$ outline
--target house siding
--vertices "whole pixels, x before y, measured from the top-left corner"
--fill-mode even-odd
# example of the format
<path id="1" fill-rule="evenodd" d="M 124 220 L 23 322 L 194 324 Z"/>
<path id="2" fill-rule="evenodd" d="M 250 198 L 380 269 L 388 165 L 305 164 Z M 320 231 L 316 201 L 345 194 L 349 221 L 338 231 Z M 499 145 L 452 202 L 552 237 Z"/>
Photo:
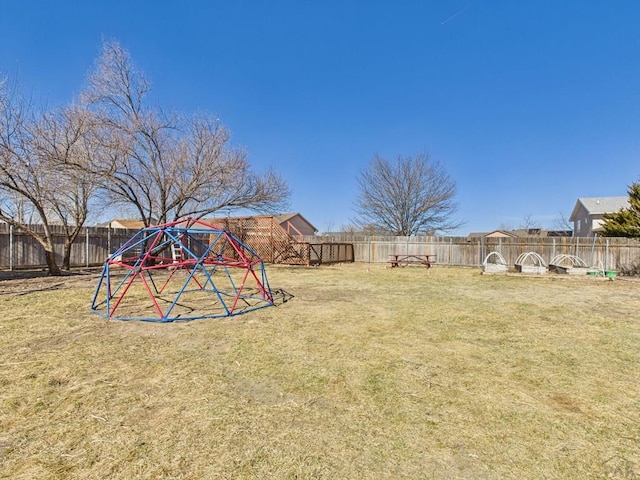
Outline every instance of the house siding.
<path id="1" fill-rule="evenodd" d="M 616 212 L 623 208 L 628 208 L 628 197 L 617 196 L 619 197 L 603 197 L 579 198 L 569 219 L 574 222 L 574 231 L 576 236 L 583 236 L 585 237 L 594 236 L 602 230 L 603 220 L 603 214 Z"/>
<path id="2" fill-rule="evenodd" d="M 584 206 L 580 204 L 574 217 L 574 236 L 583 237 L 592 235 L 591 230 L 591 223 L 588 212 Z"/>
<path id="3" fill-rule="evenodd" d="M 288 234 L 293 236 L 308 235 L 314 235 L 316 231 L 315 228 L 299 216 L 295 216 L 290 218 L 284 222 L 280 223 L 282 227 Z"/>

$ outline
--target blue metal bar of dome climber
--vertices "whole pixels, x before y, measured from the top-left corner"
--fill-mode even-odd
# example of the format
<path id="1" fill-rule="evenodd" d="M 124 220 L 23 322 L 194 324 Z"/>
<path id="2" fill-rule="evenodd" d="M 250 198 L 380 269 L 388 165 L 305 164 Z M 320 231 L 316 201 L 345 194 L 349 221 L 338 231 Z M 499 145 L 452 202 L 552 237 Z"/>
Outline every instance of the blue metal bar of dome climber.
<path id="1" fill-rule="evenodd" d="M 105 283 L 105 289 L 107 290 L 106 295 L 106 300 L 101 302 L 97 304 L 96 303 L 97 298 L 100 292 L 100 289 L 102 285 L 106 275 L 108 280 L 108 269 L 104 265 L 103 267 L 99 281 L 91 303 L 91 309 L 98 314 L 97 307 L 105 303 L 107 304 L 107 310 L 108 306 L 109 292 L 110 288 L 108 288 L 108 283 Z"/>
<path id="2" fill-rule="evenodd" d="M 211 274 L 216 272 L 218 264 L 213 264 L 210 273 L 205 266 L 205 260 L 213 250 L 219 240 L 223 235 L 223 231 L 219 231 L 215 240 L 211 241 L 207 249 L 201 258 L 202 262 L 202 267 L 204 272 L 207 279 L 203 286 L 203 289 L 207 287 L 208 284 L 210 284 L 212 289 L 216 294 L 218 296 L 221 303 L 223 302 L 222 298 L 221 298 L 217 288 L 212 279 Z M 215 251 L 214 252 L 216 255 L 218 262 L 221 258 L 221 254 Z M 223 241 L 221 252 L 224 250 L 226 243 L 226 237 L 224 237 L 224 243 Z"/>
<path id="3" fill-rule="evenodd" d="M 210 283 L 214 292 L 216 289 L 209 272 L 205 266 L 206 260 L 216 243 L 217 239 L 208 245 L 207 245 L 188 234 L 188 238 L 200 246 L 205 247 L 203 252 L 199 257 L 187 247 L 185 249 L 194 259 L 196 262 L 194 265 L 194 270 L 201 269 L 204 275 L 207 280 L 202 285 L 198 280 L 194 275 L 193 278 L 200 290 L 206 290 L 206 286 Z M 211 235 L 210 231 L 205 231 L 201 232 L 195 232 L 198 233 L 207 233 Z M 221 232 L 218 235 L 218 239 L 222 233 Z"/>
<path id="4" fill-rule="evenodd" d="M 140 275 L 143 282 L 148 291 L 149 294 L 152 298 L 153 296 L 144 278 L 141 274 L 144 269 L 144 264 L 150 255 L 158 240 L 157 232 L 149 250 L 139 256 L 133 266 L 130 266 L 122 262 L 115 262 L 129 269 L 129 273 L 122 281 L 114 293 L 114 296 L 127 280 L 131 277 L 121 294 L 116 301 L 112 311 L 109 312 L 109 319 L 114 314 L 120 303 L 133 283 L 136 276 Z M 155 235 L 146 235 L 139 241 L 129 247 L 130 249 L 139 244 L 145 242 Z M 139 234 L 151 231 L 153 229 L 143 229 Z"/>
<path id="5" fill-rule="evenodd" d="M 195 273 L 199 267 L 203 267 L 202 261 L 208 254 L 209 250 L 208 250 L 199 258 L 195 268 L 191 269 L 191 270 L 189 275 L 180 289 L 176 294 L 173 301 L 166 311 L 164 317 L 164 321 L 168 321 L 168 317 L 175 306 L 178 300 L 182 294 L 185 290 L 187 286 L 192 279 Z M 204 272 L 208 279 L 207 284 L 210 280 L 213 287 L 213 290 L 217 297 L 220 303 L 223 307 L 227 315 L 230 315 L 230 312 L 226 305 L 226 304 L 220 295 L 218 290 L 213 283 L 206 270 L 203 268 Z M 216 243 L 212 242 L 209 249 Z"/>

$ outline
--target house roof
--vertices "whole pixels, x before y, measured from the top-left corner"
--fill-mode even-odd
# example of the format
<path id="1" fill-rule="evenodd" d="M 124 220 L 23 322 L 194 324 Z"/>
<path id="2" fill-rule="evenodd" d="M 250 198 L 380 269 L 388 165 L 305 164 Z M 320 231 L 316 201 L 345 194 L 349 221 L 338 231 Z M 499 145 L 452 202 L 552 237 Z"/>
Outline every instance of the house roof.
<path id="1" fill-rule="evenodd" d="M 523 238 L 535 236 L 538 237 L 548 237 L 571 236 L 573 231 L 569 230 L 547 230 L 539 228 L 520 228 L 522 229 L 508 230 L 496 230 L 489 232 L 474 232 L 469 234 L 468 237 L 478 238 L 479 237 L 497 238 L 501 237 L 514 238 Z"/>
<path id="2" fill-rule="evenodd" d="M 114 219 L 108 224 L 112 226 L 116 221 L 119 226 L 120 224 L 120 228 L 131 229 L 140 229 L 144 228 L 144 222 L 139 220 L 123 219 Z"/>
<path id="3" fill-rule="evenodd" d="M 202 220 L 210 222 L 218 220 L 238 220 L 256 218 L 273 218 L 280 224 L 281 224 L 295 217 L 298 217 L 302 219 L 317 232 L 317 228 L 312 224 L 303 216 L 299 213 L 295 212 L 293 213 L 286 213 L 271 215 L 254 215 L 231 217 L 208 217 Z"/>
<path id="4" fill-rule="evenodd" d="M 286 221 L 296 216 L 303 216 L 298 213 L 282 213 L 284 214 L 278 214 L 273 216 L 275 217 L 277 221 L 281 223 Z"/>
<path id="5" fill-rule="evenodd" d="M 572 237 L 572 230 L 561 230 L 557 229 L 553 230 L 547 230 L 543 228 L 522 228 L 511 231 L 516 236 L 521 238 L 534 237 Z"/>
<path id="6" fill-rule="evenodd" d="M 627 208 L 629 205 L 629 201 L 627 196 L 617 196 L 613 197 L 595 197 L 579 198 L 576 203 L 569 220 L 574 221 L 576 218 L 579 210 L 579 206 L 582 205 L 589 215 L 593 215 L 616 212 L 623 208 Z"/>
<path id="7" fill-rule="evenodd" d="M 489 232 L 473 232 L 468 234 L 468 237 L 478 238 L 479 237 L 514 237 L 518 236 L 515 233 L 504 230 L 496 230 Z"/>
<path id="8" fill-rule="evenodd" d="M 299 213 L 295 212 L 297 213 L 287 213 L 276 215 L 274 216 L 279 223 L 283 223 L 289 220 L 294 217 L 299 217 L 303 220 L 317 232 L 318 230 L 315 226 L 308 221 L 304 216 Z"/>

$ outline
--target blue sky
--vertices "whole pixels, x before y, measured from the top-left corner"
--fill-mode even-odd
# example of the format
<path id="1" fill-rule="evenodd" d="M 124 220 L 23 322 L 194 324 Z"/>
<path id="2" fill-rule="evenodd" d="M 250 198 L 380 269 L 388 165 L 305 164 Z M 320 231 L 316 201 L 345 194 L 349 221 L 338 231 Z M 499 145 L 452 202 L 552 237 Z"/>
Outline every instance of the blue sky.
<path id="1" fill-rule="evenodd" d="M 167 108 L 188 112 L 204 111 L 218 116 L 232 132 L 234 144 L 244 146 L 257 171 L 274 167 L 292 186 L 291 210 L 300 212 L 321 231 L 337 229 L 352 220 L 357 176 L 375 154 L 390 157 L 426 152 L 443 164 L 458 186 L 458 220 L 466 222 L 457 234 L 521 225 L 527 215 L 543 226 L 551 226 L 561 213 L 568 217 L 578 197 L 626 195 L 627 186 L 640 178 L 640 1 L 459 0 L 311 1 L 125 1 L 93 2 L 0 0 L 0 72 L 17 79 L 22 89 L 52 105 L 68 103 L 79 92 L 98 55 L 103 38 L 120 42 L 153 83 L 153 101 Z"/>

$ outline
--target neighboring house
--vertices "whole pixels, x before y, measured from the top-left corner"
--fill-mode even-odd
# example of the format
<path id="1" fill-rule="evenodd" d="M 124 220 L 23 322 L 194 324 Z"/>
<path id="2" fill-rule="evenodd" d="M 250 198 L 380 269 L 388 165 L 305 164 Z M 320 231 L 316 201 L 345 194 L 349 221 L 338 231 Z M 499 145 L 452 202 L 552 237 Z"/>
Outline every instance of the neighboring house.
<path id="1" fill-rule="evenodd" d="M 577 201 L 569 219 L 574 223 L 574 235 L 584 237 L 592 236 L 596 235 L 602 231 L 602 216 L 606 213 L 613 213 L 617 212 L 623 208 L 629 208 L 629 203 L 628 196 L 620 196 L 618 197 L 602 197 L 580 198 Z"/>
<path id="2" fill-rule="evenodd" d="M 203 219 L 213 224 L 230 222 L 235 223 L 246 220 L 253 219 L 272 219 L 289 235 L 293 237 L 308 235 L 316 235 L 317 229 L 299 213 L 287 213 L 276 215 L 262 215 L 242 217 L 217 217 Z M 107 226 L 111 228 L 134 229 L 140 229 L 144 228 L 144 224 L 141 220 L 119 219 L 115 219 L 100 226 Z"/>
<path id="3" fill-rule="evenodd" d="M 503 230 L 495 230 L 491 232 L 478 232 L 469 234 L 469 237 L 474 238 L 478 238 L 482 237 L 487 238 L 516 238 L 539 237 L 572 237 L 572 230 L 547 230 L 539 228 L 527 228 L 529 229 Z"/>
<path id="4" fill-rule="evenodd" d="M 503 230 L 495 230 L 490 232 L 474 232 L 469 234 L 468 237 L 473 238 L 479 238 L 483 237 L 488 238 L 515 238 L 518 236 L 514 233 L 509 231 Z"/>
<path id="5" fill-rule="evenodd" d="M 219 224 L 224 227 L 225 224 L 233 225 L 236 224 L 244 224 L 248 221 L 254 221 L 262 223 L 266 220 L 272 221 L 279 225 L 289 236 L 294 237 L 309 235 L 316 235 L 317 229 L 299 213 L 286 213 L 275 215 L 261 215 L 241 217 L 217 217 L 203 219 L 213 224 Z"/>
<path id="6" fill-rule="evenodd" d="M 119 229 L 141 229 L 145 226 L 143 222 L 139 220 L 119 219 L 115 219 L 103 225 L 114 229 L 118 228 Z"/>
<path id="7" fill-rule="evenodd" d="M 275 219 L 286 232 L 292 236 L 303 235 L 315 235 L 318 230 L 307 220 L 299 213 L 289 213 L 285 214 L 275 215 Z"/>
<path id="8" fill-rule="evenodd" d="M 516 236 L 521 238 L 530 237 L 572 237 L 572 230 L 548 230 L 541 228 L 524 228 L 522 229 L 517 229 L 512 231 Z"/>

